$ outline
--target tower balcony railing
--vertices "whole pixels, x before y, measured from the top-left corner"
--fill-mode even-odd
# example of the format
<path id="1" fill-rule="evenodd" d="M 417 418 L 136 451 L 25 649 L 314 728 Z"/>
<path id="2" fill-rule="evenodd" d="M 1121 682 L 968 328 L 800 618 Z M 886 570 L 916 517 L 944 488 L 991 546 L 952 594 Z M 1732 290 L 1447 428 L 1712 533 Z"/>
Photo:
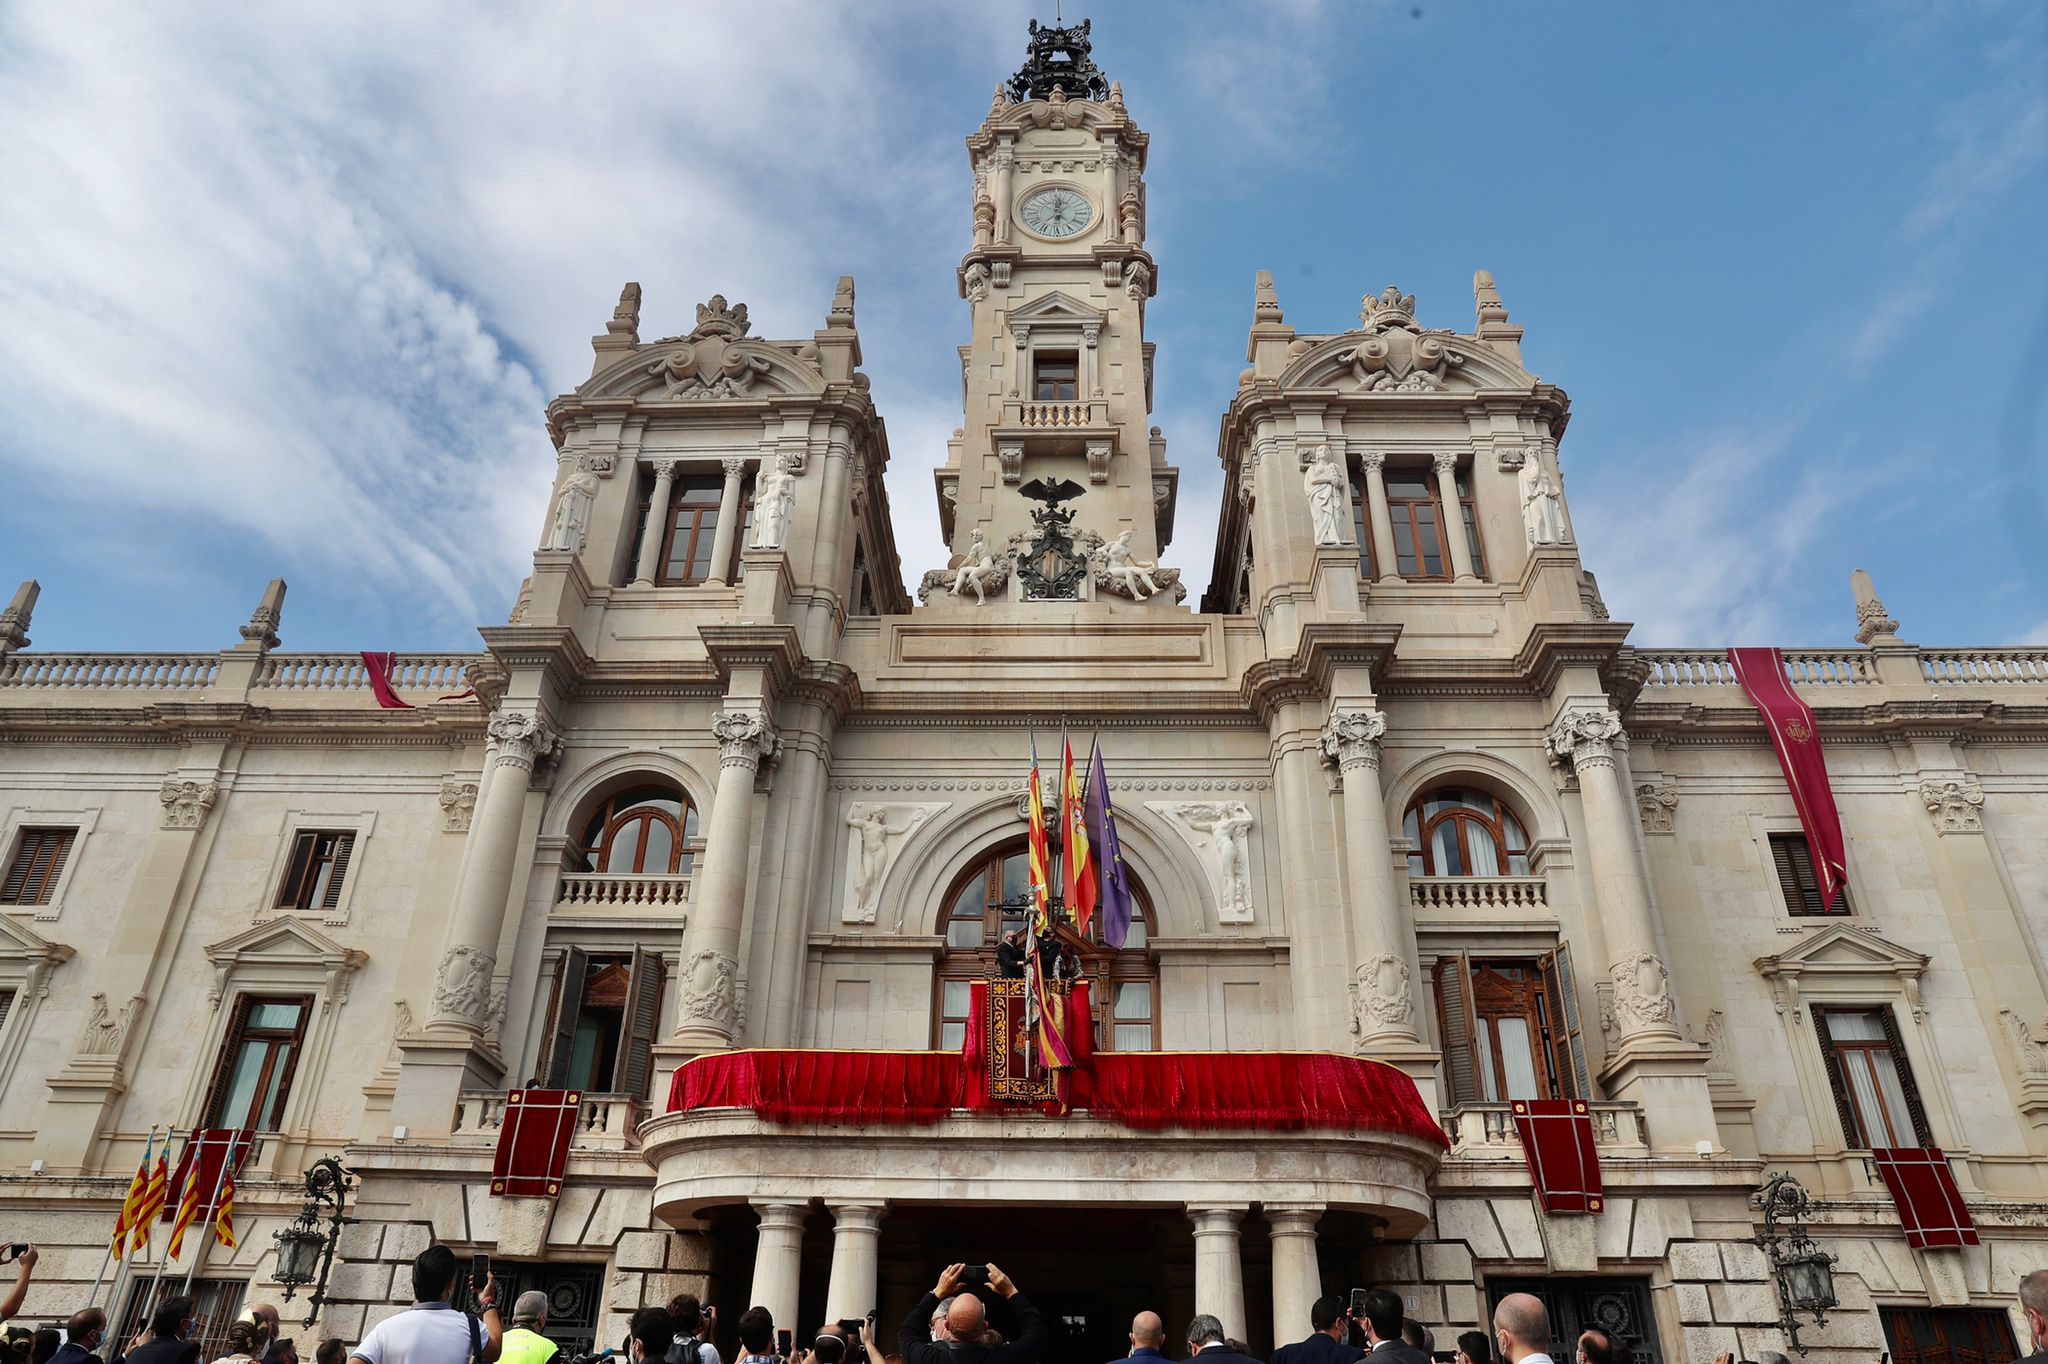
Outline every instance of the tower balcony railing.
<path id="1" fill-rule="evenodd" d="M 638 1148 L 638 1126 L 645 1115 L 646 1102 L 635 1095 L 585 1093 L 582 1098 L 570 1149 L 601 1150 L 624 1150 Z M 476 1090 L 459 1093 L 453 1136 L 456 1141 L 486 1139 L 494 1143 L 503 1124 L 506 1105 L 506 1092 Z"/>
<path id="2" fill-rule="evenodd" d="M 1418 914 L 1431 917 L 1466 914 L 1547 912 L 1547 883 L 1543 877 L 1510 877 L 1419 876 L 1409 878 L 1410 907 Z"/>
<path id="3" fill-rule="evenodd" d="M 1923 678 L 1932 685 L 1973 685 L 2048 684 L 2048 647 L 1920 650 L 1920 660 Z"/>
<path id="4" fill-rule="evenodd" d="M 575 908 L 630 908 L 655 909 L 684 906 L 688 902 L 691 879 L 689 875 L 613 873 L 579 873 L 563 874 L 557 899 L 558 905 Z"/>
<path id="5" fill-rule="evenodd" d="M 371 691 L 368 670 L 359 654 L 273 653 L 266 656 L 253 684 L 256 688 L 307 691 Z M 396 692 L 459 692 L 467 687 L 467 670 L 480 656 L 472 654 L 400 654 L 394 661 L 390 681 Z"/>
<path id="6" fill-rule="evenodd" d="M 1442 1115 L 1441 1124 L 1452 1142 L 1451 1158 L 1523 1160 L 1523 1155 L 1509 1103 L 1465 1103 Z M 1588 1105 L 1593 1122 L 1596 1149 L 1604 1157 L 1648 1156 L 1647 1134 L 1641 1109 L 1632 1102 L 1593 1101 Z"/>
<path id="7" fill-rule="evenodd" d="M 213 684 L 221 662 L 220 654 L 72 653 L 17 653 L 0 660 L 0 686 L 28 689 L 112 690 L 204 690 Z"/>

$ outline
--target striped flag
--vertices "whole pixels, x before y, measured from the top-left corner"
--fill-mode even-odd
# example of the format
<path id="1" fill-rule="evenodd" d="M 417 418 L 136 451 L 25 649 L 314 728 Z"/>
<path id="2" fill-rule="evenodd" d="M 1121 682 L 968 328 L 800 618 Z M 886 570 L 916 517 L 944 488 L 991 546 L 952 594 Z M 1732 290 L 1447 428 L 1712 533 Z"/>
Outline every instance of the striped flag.
<path id="1" fill-rule="evenodd" d="M 158 1152 L 155 1166 L 148 1179 L 135 1217 L 132 1221 L 132 1235 L 131 1250 L 137 1254 L 145 1253 L 149 1247 L 152 1227 L 160 1215 L 166 1200 L 169 1179 L 168 1152 L 171 1134 L 167 1132 L 162 1149 Z"/>
<path id="2" fill-rule="evenodd" d="M 184 1181 L 183 1189 L 166 1254 L 167 1258 L 174 1259 L 181 1257 L 183 1241 L 186 1230 L 197 1217 L 202 1196 L 198 1189 L 199 1179 L 195 1161 L 195 1168 L 190 1171 Z"/>
<path id="3" fill-rule="evenodd" d="M 215 1238 L 217 1243 L 230 1249 L 237 1247 L 233 1217 L 235 1186 L 232 1168 L 225 1168 L 223 1173 L 214 1225 Z"/>
<path id="4" fill-rule="evenodd" d="M 1071 745 L 1063 736 L 1061 814 L 1063 834 L 1063 896 L 1080 932 L 1086 935 L 1097 901 L 1098 888 L 1096 870 L 1092 864 L 1081 775 L 1076 767 Z"/>
<path id="5" fill-rule="evenodd" d="M 130 1232 L 137 1226 L 137 1217 L 145 1196 L 148 1183 L 150 1158 L 154 1144 L 154 1129 L 123 1201 L 112 1236 L 111 1251 L 116 1260 L 121 1260 Z"/>
<path id="6" fill-rule="evenodd" d="M 1034 908 L 1034 921 L 1030 934 L 1033 952 L 1039 934 L 1050 927 L 1049 891 L 1049 859 L 1048 836 L 1034 735 L 1031 742 L 1031 765 L 1028 784 L 1029 826 L 1029 876 Z"/>

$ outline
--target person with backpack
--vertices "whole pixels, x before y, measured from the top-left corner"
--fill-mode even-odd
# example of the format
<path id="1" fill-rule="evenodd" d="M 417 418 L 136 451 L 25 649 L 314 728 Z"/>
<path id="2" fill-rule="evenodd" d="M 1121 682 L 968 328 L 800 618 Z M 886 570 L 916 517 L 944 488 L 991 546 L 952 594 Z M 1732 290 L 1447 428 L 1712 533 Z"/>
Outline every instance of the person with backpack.
<path id="1" fill-rule="evenodd" d="M 716 1316 L 714 1307 L 701 1304 L 695 1295 L 684 1293 L 673 1298 L 668 1309 L 676 1335 L 666 1358 L 666 1364 L 724 1364 L 721 1355 L 710 1339 L 716 1328 Z"/>
<path id="2" fill-rule="evenodd" d="M 489 1276 L 477 1294 L 478 1313 L 458 1312 L 451 1303 L 458 1276 L 458 1259 L 448 1247 L 434 1244 L 414 1259 L 412 1273 L 414 1307 L 379 1322 L 350 1352 L 350 1361 L 361 1360 L 365 1364 L 465 1364 L 472 1360 L 493 1364 L 500 1359 L 504 1333 L 496 1296 L 495 1276 Z"/>

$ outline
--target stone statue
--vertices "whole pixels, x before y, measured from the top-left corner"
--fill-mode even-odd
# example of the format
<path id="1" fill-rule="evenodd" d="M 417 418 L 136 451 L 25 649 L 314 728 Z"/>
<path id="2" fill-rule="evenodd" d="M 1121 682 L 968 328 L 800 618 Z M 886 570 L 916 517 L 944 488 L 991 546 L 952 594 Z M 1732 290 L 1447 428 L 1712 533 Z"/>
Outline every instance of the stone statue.
<path id="1" fill-rule="evenodd" d="M 1526 461 L 1519 476 L 1521 498 L 1528 539 L 1530 546 L 1570 543 L 1564 521 L 1560 488 L 1538 459 Z"/>
<path id="2" fill-rule="evenodd" d="M 852 882 L 853 901 L 846 919 L 851 922 L 875 923 L 877 899 L 890 859 L 890 839 L 905 837 L 922 825 L 932 812 L 929 807 L 858 804 L 849 808 L 844 821 L 854 832 L 855 857 Z"/>
<path id="3" fill-rule="evenodd" d="M 1136 559 L 1130 547 L 1131 530 L 1126 529 L 1105 546 L 1103 552 L 1106 571 L 1113 582 L 1135 601 L 1143 601 L 1147 596 L 1156 594 L 1162 589 L 1152 576 L 1152 570 L 1157 568 L 1156 562 L 1148 563 Z"/>
<path id="4" fill-rule="evenodd" d="M 1190 827 L 1209 834 L 1218 865 L 1222 916 L 1227 921 L 1249 920 L 1251 914 L 1248 857 L 1248 837 L 1254 821 L 1248 807 L 1241 803 L 1179 806 L 1180 816 Z"/>
<path id="5" fill-rule="evenodd" d="M 963 596 L 970 587 L 973 591 L 978 605 L 985 603 L 985 589 L 994 575 L 996 563 L 988 549 L 981 528 L 975 528 L 972 533 L 970 545 L 957 567 L 951 590 L 955 596 Z"/>
<path id="6" fill-rule="evenodd" d="M 755 513 L 753 547 L 759 549 L 782 549 L 787 534 L 795 497 L 795 477 L 786 461 L 779 458 L 771 462 L 765 462 L 758 476 L 755 491 Z"/>
<path id="7" fill-rule="evenodd" d="M 1346 469 L 1326 443 L 1317 447 L 1304 473 L 1303 480 L 1309 503 L 1315 542 L 1318 546 L 1340 546 L 1350 543 L 1348 520 L 1349 481 Z"/>
<path id="8" fill-rule="evenodd" d="M 598 490 L 599 480 L 592 471 L 580 469 L 565 480 L 556 500 L 549 528 L 541 547 L 546 550 L 561 550 L 574 551 L 581 548 L 587 529 L 589 513 Z"/>

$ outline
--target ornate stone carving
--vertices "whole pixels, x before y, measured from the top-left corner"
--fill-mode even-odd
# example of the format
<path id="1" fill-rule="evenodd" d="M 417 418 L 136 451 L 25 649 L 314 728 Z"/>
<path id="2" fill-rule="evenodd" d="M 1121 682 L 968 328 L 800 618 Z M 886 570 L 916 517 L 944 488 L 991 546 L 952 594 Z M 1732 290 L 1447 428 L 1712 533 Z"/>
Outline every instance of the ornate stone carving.
<path id="1" fill-rule="evenodd" d="M 0 611 L 0 657 L 13 650 L 29 648 L 30 640 L 27 631 L 31 623 L 33 609 L 40 592 L 39 582 L 31 579 L 22 582 L 6 608 Z"/>
<path id="2" fill-rule="evenodd" d="M 281 621 L 282 606 L 286 593 L 286 583 L 282 578 L 271 580 L 250 619 L 239 631 L 242 638 L 264 650 L 274 649 L 281 643 L 276 629 Z"/>
<path id="3" fill-rule="evenodd" d="M 1614 963 L 1611 968 L 1614 991 L 1614 1006 L 1618 1019 L 1630 1031 L 1669 1024 L 1674 1014 L 1668 971 L 1659 958 L 1649 952 L 1639 952 Z"/>
<path id="4" fill-rule="evenodd" d="M 1333 712 L 1318 741 L 1318 749 L 1323 761 L 1345 771 L 1361 767 L 1378 768 L 1380 759 L 1380 742 L 1387 729 L 1386 716 L 1376 711 L 1345 710 Z"/>
<path id="5" fill-rule="evenodd" d="M 2018 1068 L 2023 1075 L 2032 1076 L 2048 1075 L 2048 1036 L 2036 1036 L 2034 1030 L 2012 1009 L 2000 1009 L 1999 1016 Z M 2043 1031 L 2048 1033 L 2048 1019 L 2044 1019 Z"/>
<path id="6" fill-rule="evenodd" d="M 535 713 L 502 710 L 493 714 L 486 727 L 487 736 L 495 745 L 495 762 L 500 765 L 532 771 L 555 755 L 560 745 L 559 735 Z"/>
<path id="7" fill-rule="evenodd" d="M 1108 80 L 1092 60 L 1091 20 L 1085 19 L 1077 26 L 1042 26 L 1034 19 L 1030 22 L 1026 63 L 1009 79 L 1007 93 L 1012 101 L 1047 100 L 1070 89 L 1086 100 L 1107 101 L 1110 91 Z"/>
<path id="8" fill-rule="evenodd" d="M 1185 598 L 1186 588 L 1179 582 L 1179 569 L 1161 569 L 1157 563 L 1138 560 L 1129 546 L 1132 531 L 1126 530 L 1089 554 L 1096 587 L 1100 590 L 1141 602 L 1150 597 L 1172 590 L 1177 601 Z"/>
<path id="9" fill-rule="evenodd" d="M 1152 268 L 1143 260 L 1133 259 L 1126 262 L 1123 268 L 1123 287 L 1127 297 L 1142 303 L 1150 294 L 1154 277 Z"/>
<path id="10" fill-rule="evenodd" d="M 1119 201 L 1119 218 L 1122 243 L 1135 246 L 1143 243 L 1142 209 L 1139 196 L 1134 188 L 1124 192 Z"/>
<path id="11" fill-rule="evenodd" d="M 849 806 L 843 820 L 851 832 L 848 841 L 847 892 L 842 911 L 843 923 L 876 923 L 879 892 L 888 871 L 910 835 L 934 815 L 948 807 L 943 804 L 879 804 L 859 803 Z M 902 916 L 900 907 L 896 925 L 901 928 Z"/>
<path id="12" fill-rule="evenodd" d="M 1081 583 L 1089 576 L 1088 552 L 1099 544 L 1099 537 L 1091 544 L 1071 529 L 1076 510 L 1064 504 L 1082 495 L 1085 489 L 1069 480 L 1051 480 L 1040 478 L 1019 489 L 1028 498 L 1042 504 L 1031 511 L 1034 529 L 1025 545 L 1013 551 L 1013 563 L 1027 600 L 1079 600 Z"/>
<path id="13" fill-rule="evenodd" d="M 582 547 L 587 530 L 589 513 L 599 487 L 599 476 L 592 471 L 580 468 L 565 479 L 557 495 L 547 532 L 540 547 L 545 550 L 577 551 Z"/>
<path id="14" fill-rule="evenodd" d="M 1636 797 L 1644 833 L 1657 834 L 1669 834 L 1675 832 L 1675 809 L 1679 802 L 1679 792 L 1675 784 L 1667 779 L 1659 782 L 1636 784 Z"/>
<path id="15" fill-rule="evenodd" d="M 1170 802 L 1147 802 L 1147 807 L 1166 817 L 1202 856 L 1217 898 L 1220 921 L 1228 923 L 1252 922 L 1253 916 L 1249 862 L 1249 835 L 1256 822 L 1247 804 L 1240 802 L 1196 803 Z"/>
<path id="16" fill-rule="evenodd" d="M 1582 771 L 1589 765 L 1612 765 L 1615 747 L 1625 739 L 1621 718 L 1613 709 L 1589 708 L 1572 709 L 1559 718 L 1546 737 L 1546 749 L 1554 763 L 1569 763 L 1574 770 Z"/>
<path id="17" fill-rule="evenodd" d="M 1871 577 L 1865 570 L 1859 568 L 1852 571 L 1852 593 L 1855 599 L 1858 628 L 1855 637 L 1859 644 L 1868 645 L 1878 638 L 1895 639 L 1899 625 L 1898 621 L 1890 616 L 1881 600 L 1877 597 Z"/>
<path id="18" fill-rule="evenodd" d="M 673 399 L 748 396 L 757 377 L 771 369 L 766 358 L 737 350 L 721 336 L 714 335 L 694 344 L 678 342 L 674 350 L 647 367 L 647 372 L 663 380 L 663 397 Z"/>
<path id="19" fill-rule="evenodd" d="M 1512 444 L 1494 446 L 1494 453 L 1496 468 L 1505 472 L 1516 472 L 1522 470 L 1527 462 L 1527 453 L 1524 446 Z"/>
<path id="20" fill-rule="evenodd" d="M 1974 775 L 1966 773 L 1956 778 L 1923 781 L 1919 788 L 1921 798 L 1935 824 L 1937 831 L 1942 834 L 1983 832 L 1982 809 L 1985 799 L 1980 783 Z"/>
<path id="21" fill-rule="evenodd" d="M 1352 1008 L 1351 1031 L 1364 1036 L 1386 1031 L 1411 1031 L 1413 1010 L 1411 974 L 1405 962 L 1394 954 L 1383 953 L 1368 958 L 1359 965 L 1349 986 Z"/>
<path id="22" fill-rule="evenodd" d="M 488 1025 L 492 1002 L 491 980 L 495 967 L 495 957 L 477 945 L 457 944 L 446 951 L 439 965 L 432 1002 L 435 1016 L 465 1020 L 482 1029 Z"/>
<path id="23" fill-rule="evenodd" d="M 737 1023 L 737 968 L 734 957 L 706 947 L 693 953 L 686 969 L 681 1007 L 682 1021 L 708 1024 L 731 1037 Z"/>
<path id="24" fill-rule="evenodd" d="M 1342 546 L 1351 543 L 1350 533 L 1349 478 L 1342 461 L 1326 444 L 1318 444 L 1310 456 L 1303 477 L 1303 485 L 1307 497 L 1315 545 L 1320 546 Z"/>
<path id="25" fill-rule="evenodd" d="M 613 314 L 606 326 L 607 334 L 624 337 L 636 343 L 642 303 L 642 286 L 636 282 L 628 282 L 623 288 Z"/>
<path id="26" fill-rule="evenodd" d="M 466 832 L 470 827 L 479 790 L 479 783 L 458 779 L 445 779 L 438 800 L 444 816 L 444 832 Z"/>
<path id="27" fill-rule="evenodd" d="M 1719 1008 L 1709 1011 L 1702 1033 L 1701 1043 L 1708 1056 L 1710 1074 L 1729 1074 L 1724 1051 L 1725 1014 Z"/>
<path id="28" fill-rule="evenodd" d="M 90 996 L 92 1007 L 77 1049 L 78 1056 L 119 1057 L 144 1003 L 142 995 L 133 996 L 118 1014 L 110 1008 L 104 992 L 96 992 Z"/>
<path id="29" fill-rule="evenodd" d="M 219 787 L 215 781 L 197 781 L 168 778 L 160 786 L 159 798 L 163 808 L 162 828 L 195 830 L 201 827 L 218 797 Z"/>
<path id="30" fill-rule="evenodd" d="M 1561 490 L 1539 461 L 1528 461 L 1523 466 L 1518 480 L 1528 545 L 1533 546 L 1571 543 L 1564 519 Z"/>
<path id="31" fill-rule="evenodd" d="M 963 286 L 966 297 L 973 302 L 983 301 L 987 296 L 991 277 L 987 263 L 976 261 L 969 264 L 963 272 Z M 977 209 L 976 232 L 977 244 L 986 244 L 982 239 L 983 231 L 978 204 Z M 993 210 L 991 206 L 990 211 L 991 226 Z"/>
<path id="32" fill-rule="evenodd" d="M 1414 318 L 1415 295 L 1402 295 L 1396 287 L 1390 286 L 1379 296 L 1366 295 L 1362 301 L 1361 320 L 1366 336 L 1347 358 L 1363 391 L 1425 392 L 1442 390 L 1447 372 L 1462 363 L 1463 357 L 1448 347 L 1442 339 L 1452 333 L 1421 329 Z"/>
<path id="33" fill-rule="evenodd" d="M 795 500 L 795 474 L 788 459 L 782 456 L 772 461 L 765 461 L 756 481 L 753 548 L 781 549 L 786 539 Z"/>
<path id="34" fill-rule="evenodd" d="M 719 711 L 714 717 L 712 730 L 720 745 L 720 768 L 737 766 L 756 771 L 762 760 L 775 752 L 780 745 L 766 716 L 758 711 Z"/>
<path id="35" fill-rule="evenodd" d="M 1021 443 L 1003 443 L 995 447 L 1000 466 L 1002 482 L 1007 485 L 1017 485 L 1020 481 L 1024 450 Z"/>
<path id="36" fill-rule="evenodd" d="M 987 592 L 1001 588 L 1008 581 L 1008 571 L 989 550 L 982 530 L 978 527 L 971 532 L 969 549 L 954 558 L 945 571 L 953 574 L 949 591 L 958 598 L 972 591 L 977 605 L 985 604 Z M 928 599 L 929 583 L 920 585 L 920 602 Z"/>
<path id="37" fill-rule="evenodd" d="M 391 1067 L 402 1063 L 402 1043 L 414 1033 L 415 1019 L 411 1006 L 406 999 L 400 998 L 393 1001 L 393 1028 L 387 1063 Z"/>

